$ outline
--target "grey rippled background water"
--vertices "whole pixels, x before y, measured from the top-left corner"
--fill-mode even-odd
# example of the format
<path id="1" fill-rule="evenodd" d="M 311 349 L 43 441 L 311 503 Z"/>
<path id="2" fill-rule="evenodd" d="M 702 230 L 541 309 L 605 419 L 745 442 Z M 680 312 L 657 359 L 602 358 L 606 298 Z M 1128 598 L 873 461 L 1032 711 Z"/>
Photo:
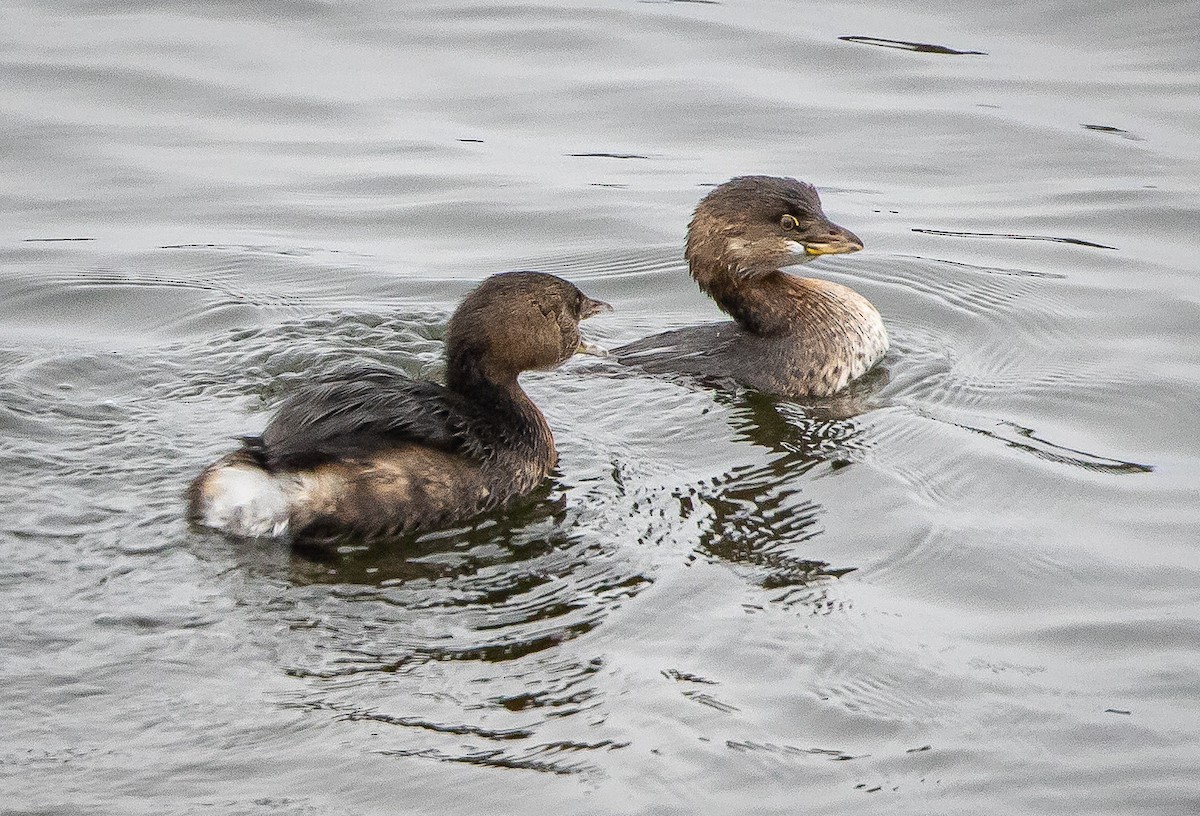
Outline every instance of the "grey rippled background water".
<path id="1" fill-rule="evenodd" d="M 0 812 L 34 814 L 704 813 L 1179 814 L 1200 812 L 1200 445 L 1200 287 L 1196 266 L 1200 202 L 1200 14 L 1193 3 L 991 3 L 593 2 L 17 2 L 0 9 L 0 256 Z M 589 329 L 610 345 L 717 316 L 687 277 L 680 255 L 685 221 L 707 186 L 745 172 L 797 175 L 820 186 L 829 214 L 865 239 L 866 252 L 816 261 L 807 270 L 856 287 L 879 305 L 894 337 L 887 378 L 869 403 L 843 412 L 630 375 L 609 363 L 580 362 L 526 379 L 560 441 L 560 472 L 534 500 L 465 529 L 320 558 L 188 532 L 179 515 L 186 480 L 313 372 L 364 357 L 437 377 L 444 318 L 475 281 L 501 268 L 537 268 L 565 275 L 618 308 Z"/>

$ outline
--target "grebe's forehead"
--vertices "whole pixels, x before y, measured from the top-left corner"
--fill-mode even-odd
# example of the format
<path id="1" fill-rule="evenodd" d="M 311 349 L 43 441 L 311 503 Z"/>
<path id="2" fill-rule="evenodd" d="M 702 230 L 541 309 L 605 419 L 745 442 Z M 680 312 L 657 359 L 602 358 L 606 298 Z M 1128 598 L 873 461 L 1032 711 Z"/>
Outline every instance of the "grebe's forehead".
<path id="1" fill-rule="evenodd" d="M 747 215 L 769 214 L 772 219 L 786 212 L 821 213 L 820 199 L 816 190 L 811 184 L 792 178 L 765 176 L 741 176 L 724 183 L 713 189 L 701 203 L 700 209 L 729 214 L 740 212 Z"/>
<path id="2" fill-rule="evenodd" d="M 531 271 L 513 271 L 493 275 L 480 284 L 472 295 L 478 298 L 485 298 L 495 303 L 502 303 L 530 298 L 570 302 L 583 294 L 570 282 L 551 274 Z"/>
<path id="3" fill-rule="evenodd" d="M 581 318 L 589 301 L 581 291 L 568 281 L 550 274 L 530 271 L 515 271 L 493 275 L 484 281 L 463 300 L 451 322 L 467 320 L 494 325 L 506 323 L 555 322 L 562 320 L 577 320 Z"/>

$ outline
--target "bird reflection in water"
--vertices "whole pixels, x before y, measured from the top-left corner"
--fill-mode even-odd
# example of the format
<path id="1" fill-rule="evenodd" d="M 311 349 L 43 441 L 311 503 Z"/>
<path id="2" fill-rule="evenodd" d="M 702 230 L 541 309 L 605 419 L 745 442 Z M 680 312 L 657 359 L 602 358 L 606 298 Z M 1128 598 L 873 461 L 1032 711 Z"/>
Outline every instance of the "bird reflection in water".
<path id="1" fill-rule="evenodd" d="M 798 478 L 820 467 L 840 469 L 859 459 L 867 442 L 853 418 L 874 407 L 876 394 L 888 382 L 887 368 L 879 367 L 834 397 L 798 403 L 755 391 L 715 392 L 715 400 L 728 404 L 735 438 L 746 441 L 770 452 L 761 463 L 734 468 L 721 476 L 685 491 L 680 500 L 706 508 L 711 520 L 702 533 L 696 549 L 700 555 L 730 563 L 746 573 L 752 582 L 768 590 L 786 590 L 774 600 L 794 604 L 821 606 L 825 603 L 824 579 L 837 578 L 856 569 L 854 565 L 834 564 L 815 553 L 814 541 L 824 532 L 819 521 L 824 509 L 820 503 L 804 495 L 805 480 Z"/>

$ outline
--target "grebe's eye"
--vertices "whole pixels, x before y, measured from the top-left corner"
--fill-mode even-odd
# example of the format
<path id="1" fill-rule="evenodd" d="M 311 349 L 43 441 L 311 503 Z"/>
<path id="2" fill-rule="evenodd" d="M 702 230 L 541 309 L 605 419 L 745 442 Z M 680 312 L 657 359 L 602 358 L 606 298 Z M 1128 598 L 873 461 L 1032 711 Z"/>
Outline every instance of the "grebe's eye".
<path id="1" fill-rule="evenodd" d="M 799 225 L 798 221 L 792 214 L 784 214 L 781 219 L 780 224 L 784 230 L 791 230 L 796 229 Z"/>

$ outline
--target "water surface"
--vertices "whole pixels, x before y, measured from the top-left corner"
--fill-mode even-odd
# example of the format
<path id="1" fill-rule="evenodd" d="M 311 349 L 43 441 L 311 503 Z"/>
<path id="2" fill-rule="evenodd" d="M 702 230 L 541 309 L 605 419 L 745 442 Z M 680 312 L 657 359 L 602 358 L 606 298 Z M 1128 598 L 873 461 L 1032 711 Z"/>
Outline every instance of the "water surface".
<path id="1" fill-rule="evenodd" d="M 9 711 L 0 746 L 0 787 L 10 813 L 796 813 L 1190 813 L 1200 809 L 1199 571 L 1194 553 L 1200 521 L 1200 356 L 1195 224 L 1200 221 L 1197 15 L 1191 4 L 911 5 L 754 2 L 246 3 L 22 3 L 7 10 L 1 30 L 0 273 L 0 677 Z M 618 309 L 587 327 L 609 345 L 718 317 L 687 276 L 680 252 L 689 210 L 713 183 L 748 172 L 794 175 L 818 184 L 829 215 L 865 239 L 866 252 L 816 261 L 804 271 L 856 287 L 881 308 L 894 342 L 870 399 L 833 409 L 649 378 L 589 360 L 524 380 L 555 430 L 562 459 L 556 476 L 531 500 L 465 528 L 323 556 L 192 532 L 181 521 L 182 486 L 314 372 L 365 358 L 436 378 L 446 317 L 473 283 L 502 268 L 562 273 Z"/>

